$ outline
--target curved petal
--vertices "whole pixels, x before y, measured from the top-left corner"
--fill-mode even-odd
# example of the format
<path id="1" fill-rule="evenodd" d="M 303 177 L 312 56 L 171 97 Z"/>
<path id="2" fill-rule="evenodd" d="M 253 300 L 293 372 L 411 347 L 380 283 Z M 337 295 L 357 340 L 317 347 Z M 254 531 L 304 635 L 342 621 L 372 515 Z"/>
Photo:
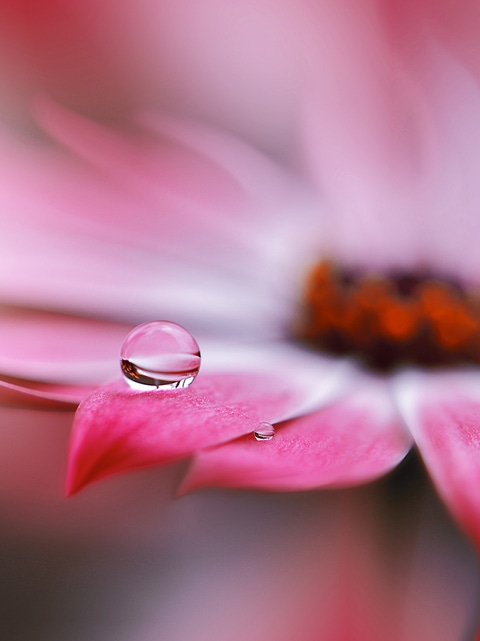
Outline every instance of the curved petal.
<path id="1" fill-rule="evenodd" d="M 118 372 L 118 362 L 120 346 L 131 327 L 123 324 L 76 317 L 38 310 L 3 307 L 0 311 L 0 333 L 3 339 L 0 348 L 0 403 L 6 405 L 64 409 L 68 406 L 75 406 L 100 385 L 113 378 Z"/>
<path id="2" fill-rule="evenodd" d="M 315 410 L 343 395 L 362 379 L 361 371 L 349 360 L 323 355 L 314 350 L 304 349 L 284 341 L 242 343 L 238 342 L 202 340 L 202 373 L 221 374 L 228 372 L 248 376 L 255 371 L 263 372 L 266 368 L 285 380 L 287 385 L 301 391 L 297 398 L 299 402 L 288 416 L 284 416 L 281 420 L 293 418 Z"/>
<path id="3" fill-rule="evenodd" d="M 298 225 L 265 224 L 261 208 L 245 191 L 228 169 L 190 146 L 134 128 L 127 130 L 102 126 L 44 99 L 36 102 L 37 115 L 47 129 L 66 149 L 51 144 L 29 145 L 0 130 L 0 218 L 2 226 L 0 261 L 0 296 L 9 303 L 68 310 L 141 322 L 153 317 L 173 318 L 199 332 L 205 327 L 214 333 L 253 337 L 280 336 L 289 320 L 299 280 L 298 247 L 289 232 Z M 292 190 L 279 179 L 283 194 Z M 277 202 L 286 203 L 286 196 L 277 194 Z M 257 224 L 245 225 L 246 215 Z"/>
<path id="4" fill-rule="evenodd" d="M 45 383 L 23 379 L 7 378 L 0 374 L 0 405 L 7 406 L 24 408 L 53 410 L 53 409 L 73 411 L 84 397 L 96 389 L 96 386 L 78 385 L 65 385 Z"/>
<path id="5" fill-rule="evenodd" d="M 325 486 L 347 486 L 369 481 L 386 473 L 398 464 L 410 449 L 411 441 L 400 423 L 390 398 L 388 387 L 383 382 L 371 380 L 366 386 L 356 390 L 344 398 L 320 410 L 276 426 L 276 434 L 271 441 L 257 442 L 251 434 L 233 442 L 197 454 L 181 489 L 182 492 L 213 485 L 280 491 L 302 490 Z"/>
<path id="6" fill-rule="evenodd" d="M 426 466 L 441 496 L 454 516 L 471 536 L 478 548 L 480 548 L 480 495 L 478 490 L 480 483 L 480 375 L 476 372 L 459 372 L 457 373 L 433 374 L 425 375 L 412 373 L 399 379 L 397 389 L 398 404 L 415 439 Z"/>
<path id="7" fill-rule="evenodd" d="M 77 412 L 72 435 L 67 483 L 67 493 L 72 494 L 94 481 L 117 472 L 165 463 L 191 455 L 198 449 L 212 446 L 254 431 L 260 421 L 279 421 L 292 414 L 304 395 L 303 389 L 292 385 L 287 379 L 270 373 L 202 374 L 189 389 L 134 392 L 121 380 L 101 388 L 82 402 Z"/>
<path id="8" fill-rule="evenodd" d="M 70 111 L 46 97 L 38 96 L 35 103 L 35 114 L 40 124 L 49 134 L 90 164 L 118 179 L 129 189 L 172 211 L 181 209 L 184 221 L 192 225 L 198 224 L 195 214 L 200 208 L 205 219 L 200 224 L 222 223 L 220 212 L 226 209 L 236 213 L 245 201 L 243 190 L 234 178 L 217 163 L 181 145 L 174 145 L 165 138 L 159 140 L 136 133 L 106 127 L 77 113 Z M 171 217 L 163 220 L 163 227 L 167 233 L 171 228 L 178 229 L 178 221 Z M 192 231 L 187 227 L 183 232 L 187 238 Z M 152 224 L 159 224 L 153 216 Z"/>
<path id="9" fill-rule="evenodd" d="M 135 122 L 144 127 L 147 132 L 167 137 L 175 142 L 193 150 L 224 168 L 242 187 L 246 193 L 252 196 L 255 202 L 262 205 L 255 213 L 269 221 L 278 220 L 284 213 L 285 200 L 289 201 L 294 193 L 298 198 L 299 186 L 292 173 L 287 171 L 283 166 L 272 161 L 270 157 L 260 153 L 258 149 L 247 144 L 244 139 L 222 130 L 194 120 L 164 112 L 144 109 L 135 117 Z M 297 215 L 302 216 L 307 212 L 299 210 Z"/>
<path id="10" fill-rule="evenodd" d="M 306 164 L 326 200 L 325 215 L 329 218 L 328 233 L 323 236 L 325 250 L 346 263 L 385 269 L 426 266 L 468 281 L 478 282 L 477 232 L 479 117 L 478 48 L 475 44 L 480 16 L 480 8 L 476 2 L 460 7 L 451 0 L 436 2 L 388 2 L 378 12 L 378 3 L 356 3 L 344 0 L 348 11 L 338 11 L 338 6 L 320 2 L 318 10 L 329 30 L 319 41 L 322 50 L 316 53 L 317 64 L 308 87 L 300 125 L 301 143 Z M 382 61 L 381 65 L 371 64 L 372 60 Z"/>
<path id="11" fill-rule="evenodd" d="M 325 209 L 329 219 L 329 232 L 324 238 L 325 250 L 348 263 L 372 264 L 379 267 L 396 263 L 406 264 L 418 258 L 414 242 L 419 235 L 417 231 L 423 220 L 417 213 L 424 212 L 419 185 L 424 178 L 422 160 L 429 154 L 431 133 L 421 98 L 409 87 L 410 79 L 406 78 L 400 62 L 395 55 L 377 3 L 368 1 L 360 4 L 349 0 L 343 0 L 339 3 L 315 3 L 316 23 L 322 30 L 309 83 L 306 88 L 303 112 L 299 121 L 302 153 L 308 171 L 313 177 L 327 205 Z M 372 65 L 372 60 L 382 61 Z"/>
<path id="12" fill-rule="evenodd" d="M 108 237 L 112 238 L 111 219 L 122 211 L 122 224 L 116 231 L 130 245 L 134 239 L 143 246 L 163 251 L 163 256 L 199 267 L 227 270 L 230 278 L 239 277 L 248 278 L 251 297 L 263 281 L 269 282 L 269 289 L 261 291 L 264 298 L 286 278 L 296 287 L 306 264 L 306 255 L 313 259 L 318 248 L 315 232 L 320 233 L 318 205 L 294 175 L 232 135 L 197 122 L 153 112 L 138 116 L 140 131 L 108 128 L 70 111 L 45 98 L 37 98 L 36 113 L 43 129 L 101 173 L 104 180 L 106 174 L 119 203 L 112 207 L 106 203 L 90 217 L 95 225 L 106 223 Z M 124 206 L 125 198 L 137 198 L 133 206 Z M 282 297 L 286 297 L 286 288 L 282 287 Z M 298 225 L 300 218 L 306 225 Z"/>
<path id="13" fill-rule="evenodd" d="M 99 385 L 114 377 L 118 372 L 118 361 L 120 348 L 124 338 L 132 328 L 131 325 L 32 309 L 25 309 L 3 306 L 0 310 L 0 333 L 3 339 L 0 345 L 0 372 L 12 378 L 22 378 L 46 383 Z"/>

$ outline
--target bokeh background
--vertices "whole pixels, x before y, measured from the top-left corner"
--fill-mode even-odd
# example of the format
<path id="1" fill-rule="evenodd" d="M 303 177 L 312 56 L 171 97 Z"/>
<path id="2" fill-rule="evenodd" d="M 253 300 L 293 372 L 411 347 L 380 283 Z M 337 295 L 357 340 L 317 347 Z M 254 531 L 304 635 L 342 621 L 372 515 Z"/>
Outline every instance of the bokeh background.
<path id="1" fill-rule="evenodd" d="M 202 194 L 198 217 L 210 206 L 227 215 L 232 194 L 224 192 L 203 158 L 192 159 L 182 146 L 137 126 L 140 118 L 159 113 L 197 123 L 256 149 L 308 191 L 320 182 L 305 153 L 305 132 L 312 129 L 312 109 L 320 130 L 328 129 L 330 113 L 341 105 L 347 124 L 375 120 L 380 111 L 372 106 L 396 95 L 390 80 L 389 47 L 408 50 L 407 61 L 419 59 L 423 32 L 434 33 L 442 47 L 453 49 L 468 70 L 476 21 L 455 11 L 453 4 L 377 2 L 290 0 L 89 0 L 73 4 L 58 0 L 0 0 L 0 283 L 3 314 L 12 314 L 12 306 L 73 314 L 129 326 L 159 314 L 156 288 L 162 242 L 150 233 L 148 248 L 120 233 L 126 220 L 159 234 L 169 209 L 122 192 L 101 162 L 81 147 L 82 130 L 92 135 L 110 130 L 142 159 L 151 143 L 160 162 L 158 173 L 174 193 Z M 209 490 L 175 500 L 175 487 L 184 470 L 183 464 L 111 478 L 67 500 L 63 490 L 73 412 L 26 408 L 18 402 L 0 408 L 0 637 L 8 641 L 244 641 L 372 641 L 379 640 L 458 641 L 473 637 L 480 585 L 476 554 L 441 506 L 415 452 L 388 478 L 361 488 L 282 494 Z M 198 332 L 224 331 L 205 307 L 197 320 Z M 144 170 L 130 154 L 123 173 L 130 186 Z M 344 102 L 328 100 L 337 87 L 349 86 Z M 452 41 L 444 24 L 453 24 L 462 37 Z M 174 265 L 181 263 L 183 245 L 179 241 Z M 204 190 L 192 188 L 193 176 Z M 350 164 L 335 171 L 351 173 Z M 114 342 L 108 355 L 116 359 Z M 69 142 L 68 131 L 78 132 Z"/>

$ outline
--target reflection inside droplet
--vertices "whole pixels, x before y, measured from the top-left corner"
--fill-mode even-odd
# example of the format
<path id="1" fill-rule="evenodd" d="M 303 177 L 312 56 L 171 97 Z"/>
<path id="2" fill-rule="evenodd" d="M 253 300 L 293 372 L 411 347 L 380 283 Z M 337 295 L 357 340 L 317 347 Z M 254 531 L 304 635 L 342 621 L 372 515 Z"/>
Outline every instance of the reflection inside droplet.
<path id="1" fill-rule="evenodd" d="M 254 436 L 257 441 L 268 441 L 272 440 L 275 434 L 275 428 L 271 423 L 267 422 L 260 422 L 257 426 L 254 432 Z"/>
<path id="2" fill-rule="evenodd" d="M 201 357 L 198 345 L 192 335 L 184 327 L 169 321 L 150 321 L 142 324 L 133 329 L 127 336 L 122 346 L 120 355 L 122 372 L 127 382 L 133 389 L 142 390 L 148 390 L 154 387 L 158 389 L 172 389 L 188 387 L 195 379 L 200 368 Z"/>

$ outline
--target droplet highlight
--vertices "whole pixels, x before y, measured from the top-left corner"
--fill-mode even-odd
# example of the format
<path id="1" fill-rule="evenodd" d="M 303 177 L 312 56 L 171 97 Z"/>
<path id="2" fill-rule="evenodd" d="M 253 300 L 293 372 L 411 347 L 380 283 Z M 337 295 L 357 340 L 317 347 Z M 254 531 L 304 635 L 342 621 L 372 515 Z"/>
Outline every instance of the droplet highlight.
<path id="1" fill-rule="evenodd" d="M 201 356 L 198 344 L 192 335 L 183 327 L 171 321 L 151 321 L 142 324 L 133 329 L 127 336 L 121 348 L 120 357 L 121 369 L 125 379 L 131 388 L 144 391 L 154 388 L 165 390 L 170 389 L 186 388 L 193 383 L 199 371 L 201 362 Z"/>
<path id="2" fill-rule="evenodd" d="M 268 441 L 272 440 L 275 434 L 275 428 L 271 423 L 267 422 L 260 422 L 257 426 L 254 432 L 254 436 L 257 441 Z"/>

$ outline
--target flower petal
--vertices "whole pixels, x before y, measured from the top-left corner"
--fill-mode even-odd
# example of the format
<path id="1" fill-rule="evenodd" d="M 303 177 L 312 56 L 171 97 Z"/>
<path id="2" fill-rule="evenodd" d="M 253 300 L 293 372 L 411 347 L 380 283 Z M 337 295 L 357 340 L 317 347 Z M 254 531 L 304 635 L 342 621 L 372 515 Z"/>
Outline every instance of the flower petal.
<path id="1" fill-rule="evenodd" d="M 114 377 L 118 372 L 118 361 L 121 344 L 132 327 L 131 325 L 73 316 L 34 309 L 25 309 L 3 306 L 0 310 L 0 330 L 3 340 L 0 346 L 0 372 L 14 378 L 21 378 L 48 383 L 99 385 Z"/>
<path id="2" fill-rule="evenodd" d="M 249 374 L 201 374 L 191 388 L 180 390 L 161 390 L 134 392 L 121 380 L 99 389 L 81 403 L 76 415 L 71 442 L 69 468 L 67 480 L 67 493 L 73 494 L 89 483 L 114 473 L 168 462 L 188 456 L 199 449 L 222 443 L 253 431 L 260 421 L 278 421 L 290 416 L 302 400 L 304 393 L 301 388 L 274 374 L 253 372 Z"/>
<path id="3" fill-rule="evenodd" d="M 76 405 L 100 385 L 113 378 L 118 372 L 118 361 L 120 347 L 131 326 L 125 324 L 102 321 L 31 309 L 23 309 L 3 306 L 0 310 L 0 330 L 3 340 L 0 346 L 0 402 L 4 405 L 24 406 L 65 409 L 65 405 Z"/>
<path id="4" fill-rule="evenodd" d="M 25 408 L 45 409 L 50 410 L 54 409 L 72 411 L 85 396 L 93 391 L 97 387 L 84 385 L 58 385 L 47 383 L 42 383 L 25 379 L 3 378 L 0 382 L 0 405 L 7 406 Z"/>
<path id="5" fill-rule="evenodd" d="M 480 548 L 480 496 L 478 490 L 480 483 L 480 378 L 477 372 L 460 372 L 452 373 L 423 375 L 411 373 L 399 379 L 397 389 L 398 404 L 413 435 L 429 472 L 441 496 L 453 514 L 473 539 L 478 548 Z"/>
<path id="6" fill-rule="evenodd" d="M 297 223 L 266 219 L 260 213 L 268 208 L 254 199 L 222 163 L 222 157 L 211 159 L 191 146 L 133 128 L 107 128 L 40 98 L 36 104 L 37 115 L 46 128 L 66 149 L 51 143 L 28 145 L 0 127 L 0 218 L 2 226 L 0 261 L 0 296 L 12 304 L 35 306 L 140 322 L 156 317 L 171 318 L 197 332 L 207 329 L 213 334 L 258 338 L 284 335 L 307 251 L 293 240 L 295 231 L 303 227 Z M 270 163 L 257 162 L 266 169 L 272 200 L 269 212 L 289 211 L 301 206 L 286 181 L 278 178 L 272 186 Z M 226 140 L 225 147 L 235 159 L 238 152 Z M 253 173 L 257 182 L 265 182 L 260 169 Z M 246 215 L 257 224 L 244 224 Z M 315 238 L 310 228 L 303 235 Z"/>
<path id="7" fill-rule="evenodd" d="M 386 385 L 379 381 L 370 380 L 367 384 L 338 401 L 320 410 L 276 426 L 276 434 L 271 441 L 257 442 L 251 434 L 228 444 L 198 453 L 180 491 L 185 492 L 205 486 L 215 485 L 279 491 L 302 490 L 325 486 L 347 486 L 369 481 L 388 472 L 399 463 L 409 450 L 411 441 L 399 422 Z"/>

